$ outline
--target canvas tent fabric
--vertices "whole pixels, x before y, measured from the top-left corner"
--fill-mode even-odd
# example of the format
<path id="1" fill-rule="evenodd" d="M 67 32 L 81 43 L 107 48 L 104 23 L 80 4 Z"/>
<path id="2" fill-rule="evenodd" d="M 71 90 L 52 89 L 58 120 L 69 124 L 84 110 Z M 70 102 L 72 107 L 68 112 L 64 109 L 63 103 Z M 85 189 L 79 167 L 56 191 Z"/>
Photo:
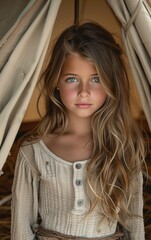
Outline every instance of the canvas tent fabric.
<path id="1" fill-rule="evenodd" d="M 0 46 L 0 117 L 0 168 L 1 172 L 10 150 L 19 128 L 23 118 L 38 79 L 44 60 L 51 36 L 54 23 L 60 6 L 61 0 L 38 0 L 20 1 L 16 0 L 12 2 L 22 2 L 24 5 L 18 5 L 18 10 L 13 14 L 16 14 L 16 18 L 12 16 L 12 22 L 8 21 L 5 22 L 6 26 L 4 25 L 5 15 L 5 10 L 3 13 L 1 8 L 1 13 L 0 22 L 4 28 L 0 28 L 1 35 Z M 4 7 L 13 1 L 7 0 L 3 1 Z"/>
<path id="2" fill-rule="evenodd" d="M 122 34 L 123 40 L 128 58 L 133 76 L 141 99 L 142 105 L 150 129 L 151 131 L 151 95 L 150 91 L 151 87 L 151 14 L 144 4 L 143 0 L 117 0 L 111 1 L 113 0 L 106 0 L 120 21 L 122 25 Z"/>

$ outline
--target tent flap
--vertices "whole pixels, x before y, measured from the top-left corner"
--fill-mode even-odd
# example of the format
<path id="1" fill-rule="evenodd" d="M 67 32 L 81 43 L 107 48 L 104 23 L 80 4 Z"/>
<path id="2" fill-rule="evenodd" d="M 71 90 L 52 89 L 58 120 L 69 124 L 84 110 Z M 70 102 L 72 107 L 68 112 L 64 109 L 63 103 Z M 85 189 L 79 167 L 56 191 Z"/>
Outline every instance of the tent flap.
<path id="1" fill-rule="evenodd" d="M 0 127 L 0 142 L 1 146 L 0 157 L 0 169 L 2 169 L 17 133 L 32 95 L 34 89 L 38 80 L 43 64 L 45 58 L 54 24 L 61 1 L 62 0 L 37 0 L 35 1 L 31 1 L 33 4 L 28 5 L 28 11 L 25 10 L 26 14 L 21 13 L 27 18 L 24 25 L 25 29 L 19 33 L 21 33 L 19 39 L 18 37 L 14 39 L 14 32 L 18 32 L 20 27 L 20 21 L 22 22 L 24 18 L 19 17 L 17 21 L 17 25 L 15 22 L 15 27 L 11 26 L 13 30 L 8 38 L 11 46 L 10 50 L 5 55 L 5 45 L 3 46 L 3 50 L 5 57 L 5 64 L 2 68 L 0 76 L 0 87 L 2 94 L 0 101 L 0 112 L 1 110 L 0 119 L 1 123 L 4 123 Z M 13 39 L 13 44 L 11 44 L 11 36 Z M 34 17 L 30 16 L 34 13 Z"/>
<path id="2" fill-rule="evenodd" d="M 149 13 L 142 0 L 114 0 L 116 1 L 106 0 L 120 21 L 122 26 L 122 34 L 123 40 L 130 65 L 131 71 L 136 84 L 136 86 L 140 95 L 143 108 L 150 130 L 151 128 L 151 96 L 150 92 L 151 84 L 151 43 L 150 39 L 151 33 L 151 18 Z"/>

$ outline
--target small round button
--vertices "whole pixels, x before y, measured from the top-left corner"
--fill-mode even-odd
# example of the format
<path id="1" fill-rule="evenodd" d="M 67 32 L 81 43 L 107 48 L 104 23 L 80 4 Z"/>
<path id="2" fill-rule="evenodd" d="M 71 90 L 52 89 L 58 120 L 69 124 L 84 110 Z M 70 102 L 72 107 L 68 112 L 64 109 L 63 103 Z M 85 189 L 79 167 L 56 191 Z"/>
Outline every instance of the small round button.
<path id="1" fill-rule="evenodd" d="M 77 169 L 81 169 L 82 165 L 83 164 L 78 163 L 75 165 Z"/>
<path id="2" fill-rule="evenodd" d="M 76 183 L 77 187 L 78 186 L 82 185 L 82 181 L 79 179 L 77 179 L 75 183 Z"/>
<path id="3" fill-rule="evenodd" d="M 80 199 L 77 201 L 77 205 L 80 207 L 84 204 L 84 200 Z"/>

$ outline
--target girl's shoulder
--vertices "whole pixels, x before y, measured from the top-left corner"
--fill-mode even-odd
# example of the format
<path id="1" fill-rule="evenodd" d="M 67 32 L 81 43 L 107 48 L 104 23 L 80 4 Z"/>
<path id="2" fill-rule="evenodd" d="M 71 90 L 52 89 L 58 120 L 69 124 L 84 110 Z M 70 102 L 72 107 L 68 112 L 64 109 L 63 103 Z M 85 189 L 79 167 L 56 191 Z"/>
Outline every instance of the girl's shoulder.
<path id="1" fill-rule="evenodd" d="M 37 139 L 34 139 L 26 140 L 21 144 L 20 149 L 21 154 L 28 160 L 33 161 L 34 158 L 35 162 L 37 160 L 42 159 L 44 154 L 47 154 L 46 147 L 49 149 L 50 148 L 54 145 L 54 143 L 56 140 L 56 134 L 50 134 L 48 135 L 47 135 Z"/>
<path id="2" fill-rule="evenodd" d="M 23 142 L 20 147 L 20 152 L 25 156 L 28 158 L 28 156 L 33 157 L 34 155 L 35 149 L 35 145 L 39 144 L 39 141 L 27 141 L 27 140 Z"/>
<path id="3" fill-rule="evenodd" d="M 21 146 L 19 150 L 19 155 L 21 159 L 22 160 L 32 168 L 35 172 L 39 173 L 38 164 L 39 158 L 37 158 L 38 154 L 38 151 L 37 151 L 40 147 L 40 141 L 33 142 L 31 141 L 25 141 Z"/>

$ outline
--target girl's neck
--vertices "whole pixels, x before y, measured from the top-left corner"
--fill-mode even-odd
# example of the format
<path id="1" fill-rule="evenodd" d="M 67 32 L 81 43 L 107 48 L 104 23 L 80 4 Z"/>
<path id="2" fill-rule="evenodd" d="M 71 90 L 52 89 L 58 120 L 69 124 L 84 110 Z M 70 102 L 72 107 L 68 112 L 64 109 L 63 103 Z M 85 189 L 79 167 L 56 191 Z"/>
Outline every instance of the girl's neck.
<path id="1" fill-rule="evenodd" d="M 81 136 L 86 135 L 90 135 L 92 131 L 91 127 L 91 123 L 90 118 L 78 118 L 80 117 L 76 118 L 74 115 L 74 117 L 70 117 L 69 115 L 68 121 L 68 125 L 66 133 L 72 134 L 80 136 L 81 134 Z"/>

